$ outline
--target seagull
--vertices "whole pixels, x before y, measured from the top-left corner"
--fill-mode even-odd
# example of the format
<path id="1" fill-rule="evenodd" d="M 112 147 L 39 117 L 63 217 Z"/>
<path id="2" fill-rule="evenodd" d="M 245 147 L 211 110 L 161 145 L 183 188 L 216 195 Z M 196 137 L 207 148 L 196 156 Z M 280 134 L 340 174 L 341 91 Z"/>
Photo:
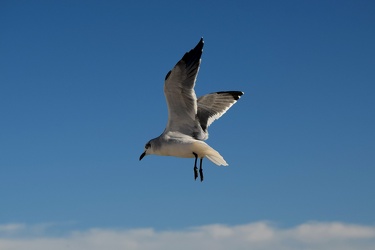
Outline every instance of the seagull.
<path id="1" fill-rule="evenodd" d="M 144 156 L 152 154 L 163 156 L 172 156 L 186 158 L 195 158 L 194 167 L 194 179 L 196 180 L 198 176 L 197 160 L 200 159 L 199 177 L 202 182 L 204 179 L 202 165 L 203 158 L 205 157 L 218 166 L 229 166 L 220 153 L 203 141 L 208 140 L 208 128 L 212 123 L 223 115 L 244 93 L 241 91 L 224 91 L 211 93 L 203 96 L 197 99 L 194 89 L 195 84 L 200 65 L 204 42 L 202 37 L 197 45 L 191 50 L 185 53 L 181 60 L 177 62 L 173 69 L 168 72 L 165 78 L 164 91 L 168 108 L 168 120 L 167 125 L 163 133 L 159 136 L 149 141 L 145 144 L 145 149 L 138 160 L 142 160 Z"/>

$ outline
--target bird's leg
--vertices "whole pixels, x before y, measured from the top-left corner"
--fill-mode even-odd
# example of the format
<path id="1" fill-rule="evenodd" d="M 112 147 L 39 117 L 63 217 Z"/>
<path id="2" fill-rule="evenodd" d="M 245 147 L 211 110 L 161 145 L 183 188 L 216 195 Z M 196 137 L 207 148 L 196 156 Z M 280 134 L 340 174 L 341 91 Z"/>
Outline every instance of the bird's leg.
<path id="1" fill-rule="evenodd" d="M 203 158 L 201 158 L 200 161 L 200 167 L 199 171 L 200 177 L 201 182 L 202 182 L 204 178 L 203 173 L 202 164 Z"/>
<path id="2" fill-rule="evenodd" d="M 198 175 L 198 169 L 196 165 L 197 165 L 198 154 L 197 156 L 197 154 L 193 152 L 193 154 L 195 157 L 194 171 L 194 175 L 195 181 L 197 179 Z"/>

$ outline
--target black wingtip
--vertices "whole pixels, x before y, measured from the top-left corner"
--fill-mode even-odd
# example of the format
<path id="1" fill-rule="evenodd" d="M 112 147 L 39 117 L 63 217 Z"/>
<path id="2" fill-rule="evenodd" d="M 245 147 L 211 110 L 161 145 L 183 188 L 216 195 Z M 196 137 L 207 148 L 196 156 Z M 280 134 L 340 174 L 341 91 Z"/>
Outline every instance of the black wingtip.
<path id="1" fill-rule="evenodd" d="M 186 63 L 186 67 L 190 67 L 196 63 L 199 65 L 199 61 L 201 57 L 203 50 L 203 44 L 204 46 L 203 38 L 201 38 L 201 39 L 195 47 L 188 52 L 185 53 L 181 60 L 185 62 Z"/>
<path id="2" fill-rule="evenodd" d="M 202 52 L 204 44 L 204 41 L 202 36 L 201 38 L 195 47 L 190 51 L 198 51 Z"/>
<path id="3" fill-rule="evenodd" d="M 232 95 L 233 99 L 237 101 L 244 93 L 245 92 L 239 91 L 219 91 L 221 92 L 217 92 L 215 93 L 222 94 L 227 94 Z"/>
<path id="4" fill-rule="evenodd" d="M 198 43 L 193 50 L 202 50 L 204 45 L 204 41 L 202 36 Z"/>
<path id="5" fill-rule="evenodd" d="M 203 37 L 201 37 L 201 38 L 197 45 L 192 49 L 188 52 L 187 51 L 179 62 L 184 62 L 186 66 L 186 68 L 189 68 L 194 66 L 199 67 L 201 55 L 202 55 L 204 42 L 203 39 Z M 165 81 L 168 79 L 172 71 L 169 71 L 165 77 Z"/>

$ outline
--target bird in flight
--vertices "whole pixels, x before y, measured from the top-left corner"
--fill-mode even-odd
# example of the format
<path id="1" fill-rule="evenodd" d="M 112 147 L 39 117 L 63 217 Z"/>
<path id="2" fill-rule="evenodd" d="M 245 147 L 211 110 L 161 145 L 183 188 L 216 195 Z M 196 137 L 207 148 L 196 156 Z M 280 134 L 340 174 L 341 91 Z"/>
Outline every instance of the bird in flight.
<path id="1" fill-rule="evenodd" d="M 224 91 L 211 93 L 203 96 L 197 99 L 194 89 L 195 84 L 200 65 L 204 42 L 202 37 L 197 45 L 183 56 L 181 60 L 177 62 L 173 69 L 168 72 L 165 78 L 164 91 L 168 108 L 168 123 L 163 133 L 159 136 L 147 142 L 144 150 L 139 159 L 140 161 L 144 156 L 152 154 L 163 156 L 171 156 L 187 158 L 195 158 L 194 167 L 194 178 L 197 179 L 198 175 L 197 160 L 200 159 L 199 177 L 202 182 L 204 179 L 202 165 L 203 158 L 207 158 L 215 164 L 219 166 L 229 166 L 224 159 L 217 151 L 204 142 L 208 137 L 208 128 L 212 123 L 223 115 L 244 93 L 240 91 Z"/>

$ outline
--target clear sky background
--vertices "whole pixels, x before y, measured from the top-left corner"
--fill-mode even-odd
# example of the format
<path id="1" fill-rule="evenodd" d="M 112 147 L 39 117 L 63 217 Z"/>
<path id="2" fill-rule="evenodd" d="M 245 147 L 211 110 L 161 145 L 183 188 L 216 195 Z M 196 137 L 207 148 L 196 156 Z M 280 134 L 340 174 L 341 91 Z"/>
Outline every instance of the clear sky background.
<path id="1" fill-rule="evenodd" d="M 0 249 L 33 249 L 169 249 L 200 249 L 228 249 L 226 244 L 237 249 L 275 249 L 273 244 L 285 249 L 360 249 L 375 249 L 375 1 L 138 1 L 0 1 Z M 193 181 L 193 159 L 148 156 L 139 162 L 145 143 L 162 132 L 167 122 L 167 111 L 163 91 L 164 76 L 186 52 L 193 48 L 202 36 L 206 40 L 196 88 L 197 96 L 216 91 L 240 90 L 246 93 L 225 115 L 211 126 L 208 143 L 223 155 L 230 167 L 219 167 L 204 159 L 205 182 Z M 318 241 L 325 236 L 329 237 L 328 241 Z"/>

